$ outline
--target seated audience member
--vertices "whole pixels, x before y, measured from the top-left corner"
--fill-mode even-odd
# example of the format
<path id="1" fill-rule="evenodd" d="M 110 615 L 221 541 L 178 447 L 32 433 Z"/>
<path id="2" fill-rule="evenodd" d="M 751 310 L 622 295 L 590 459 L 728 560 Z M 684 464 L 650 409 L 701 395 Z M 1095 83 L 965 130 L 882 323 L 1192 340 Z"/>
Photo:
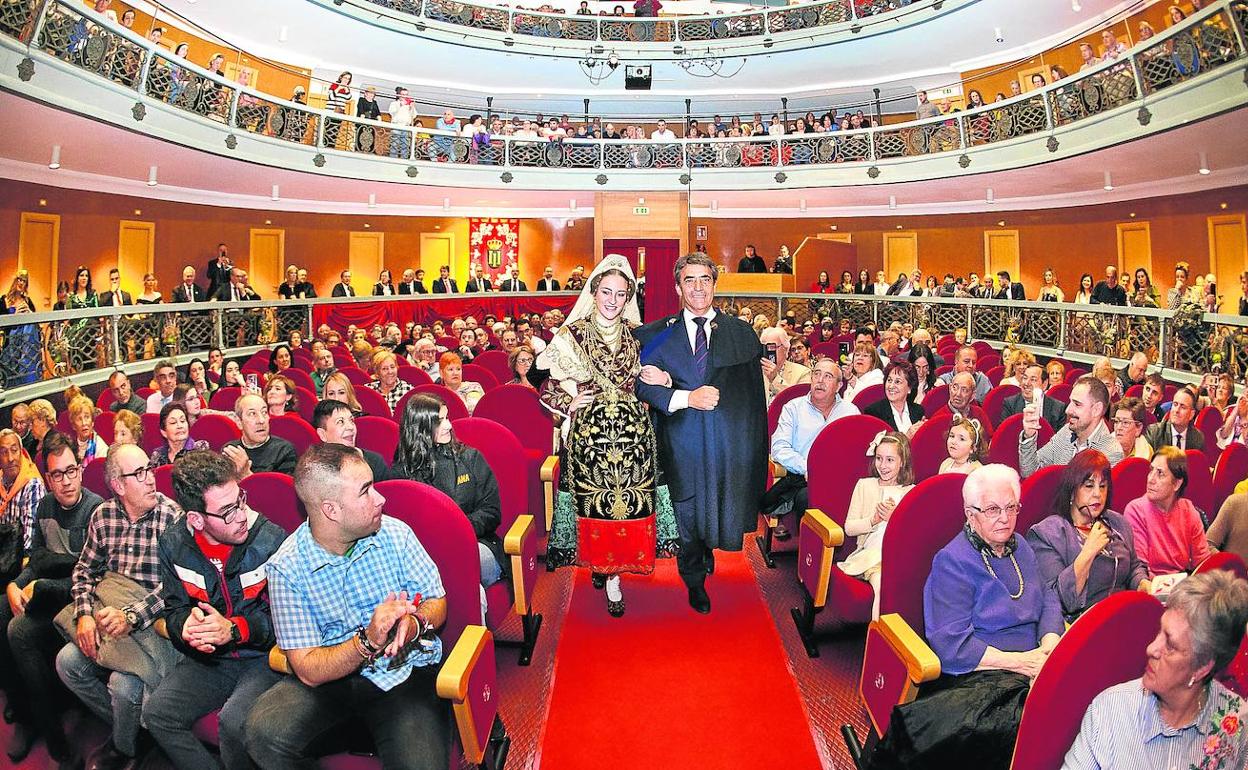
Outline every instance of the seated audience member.
<path id="1" fill-rule="evenodd" d="M 1204 433 L 1195 427 L 1194 420 L 1196 413 L 1195 403 L 1196 397 L 1190 389 L 1183 387 L 1177 390 L 1174 396 L 1166 419 L 1150 426 L 1144 431 L 1144 438 L 1154 450 L 1167 446 L 1173 446 L 1183 450 L 1191 449 L 1204 450 Z"/>
<path id="2" fill-rule="evenodd" d="M 1135 590 L 1148 591 L 1150 587 L 1146 566 L 1136 553 L 1132 529 L 1121 514 L 1109 509 L 1112 488 L 1110 466 L 1104 455 L 1091 448 L 1077 454 L 1065 468 L 1051 506 L 1052 514 L 1030 529 L 1026 537 L 1035 554 L 1044 581 L 1058 593 L 1066 620 L 1071 622 L 1095 603 L 1115 592 Z"/>
<path id="3" fill-rule="evenodd" d="M 157 390 L 148 396 L 146 402 L 146 413 L 158 414 L 162 408 L 172 400 L 174 390 L 178 383 L 178 379 L 176 367 L 172 361 L 166 360 L 157 364 L 153 372 L 153 377 Z"/>
<path id="4" fill-rule="evenodd" d="M 1187 456 L 1184 451 L 1170 445 L 1156 451 L 1151 463 L 1144 495 L 1128 503 L 1124 514 L 1133 531 L 1137 553 L 1148 569 L 1150 578 L 1173 573 L 1190 572 L 1210 554 L 1201 514 L 1189 499 L 1182 496 L 1189 482 Z"/>
<path id="5" fill-rule="evenodd" d="M 295 474 L 297 492 L 309 517 L 269 560 L 266 572 L 276 644 L 285 652 L 295 677 L 284 677 L 256 701 L 246 722 L 246 747 L 252 759 L 263 768 L 306 767 L 314 757 L 308 755 L 321 736 L 337 733 L 348 720 L 359 719 L 372 737 L 382 766 L 400 768 L 441 768 L 448 765 L 451 734 L 447 706 L 436 696 L 435 681 L 443 656 L 442 642 L 434 633 L 446 620 L 445 592 L 436 566 L 407 524 L 383 514 L 384 498 L 376 491 L 368 465 L 355 449 L 329 442 L 312 446 L 300 459 Z"/>
<path id="6" fill-rule="evenodd" d="M 408 400 L 401 418 L 399 443 L 391 473 L 394 478 L 404 478 L 428 484 L 449 495 L 470 520 L 479 544 L 481 586 L 488 587 L 503 577 L 506 561 L 501 540 L 495 531 L 501 522 L 501 505 L 496 478 L 484 458 L 476 449 L 463 445 L 455 438 L 452 424 L 448 418 L 446 406 L 436 396 L 417 394 Z"/>
<path id="7" fill-rule="evenodd" d="M 846 383 L 843 396 L 847 400 L 852 402 L 857 393 L 873 385 L 882 384 L 884 379 L 882 365 L 878 354 L 873 344 L 867 341 L 858 341 L 850 358 L 849 372 L 846 377 Z"/>
<path id="8" fill-rule="evenodd" d="M 1225 411 L 1223 424 L 1217 432 L 1217 441 L 1219 449 L 1223 449 L 1235 443 L 1243 444 L 1248 443 L 1248 388 L 1244 393 L 1230 406 Z"/>
<path id="9" fill-rule="evenodd" d="M 1004 399 L 1002 406 L 1002 420 L 1015 414 L 1021 414 L 1034 397 L 1034 391 L 1038 389 L 1042 390 L 1042 417 L 1055 432 L 1066 422 L 1065 410 L 1067 405 L 1043 393 L 1045 369 L 1033 360 L 1031 364 L 1027 365 L 1019 377 L 1018 384 L 1021 392 Z"/>
<path id="10" fill-rule="evenodd" d="M 337 371 L 332 352 L 326 345 L 314 351 L 314 369 L 311 375 L 318 398 L 324 398 L 323 391 L 326 380 Z"/>
<path id="11" fill-rule="evenodd" d="M 375 380 L 365 386 L 380 393 L 393 413 L 402 397 L 412 390 L 412 385 L 398 377 L 398 370 L 399 364 L 397 356 L 391 351 L 382 349 L 373 356 L 372 363 L 372 369 Z"/>
<path id="12" fill-rule="evenodd" d="M 911 347 L 906 356 L 908 362 L 915 366 L 917 385 L 914 395 L 914 402 L 921 405 L 929 392 L 936 387 L 940 386 L 935 373 L 937 366 L 937 358 L 927 343 L 915 343 Z"/>
<path id="13" fill-rule="evenodd" d="M 91 518 L 81 556 L 73 568 L 71 589 L 74 638 L 57 653 L 56 670 L 63 683 L 99 718 L 111 727 L 111 737 L 94 760 L 97 768 L 126 768 L 139 757 L 138 741 L 145 690 L 155 688 L 161 675 L 176 663 L 177 651 L 150 628 L 162 609 L 157 542 L 162 533 L 183 515 L 177 505 L 156 490 L 154 470 L 145 452 L 139 446 L 123 445 L 106 458 L 105 478 L 113 497 L 100 505 Z M 136 652 L 126 652 L 129 645 L 113 650 L 119 641 L 128 637 L 151 658 L 143 678 L 120 667 L 135 662 Z"/>
<path id="14" fill-rule="evenodd" d="M 881 335 L 880 340 L 880 344 L 877 348 L 877 352 L 880 356 L 882 360 L 890 360 L 902 350 L 901 345 L 901 338 L 898 332 L 891 329 L 886 329 Z"/>
<path id="15" fill-rule="evenodd" d="M 48 433 L 54 432 L 57 421 L 57 415 L 55 409 L 49 400 L 40 398 L 32 401 L 28 404 L 30 412 L 30 428 L 28 436 L 23 442 L 23 446 L 29 456 L 33 458 L 41 451 L 43 442 Z"/>
<path id="16" fill-rule="evenodd" d="M 534 370 L 536 355 L 532 349 L 526 345 L 518 345 L 508 354 L 508 366 L 514 377 L 507 384 L 520 384 L 535 390 L 535 386 L 530 377 Z"/>
<path id="17" fill-rule="evenodd" d="M 334 400 L 346 403 L 356 417 L 363 416 L 364 412 L 355 394 L 353 385 L 345 374 L 341 372 L 337 372 L 328 378 L 324 387 L 322 400 Z"/>
<path id="18" fill-rule="evenodd" d="M 263 398 L 253 394 L 245 394 L 236 401 L 234 412 L 241 429 L 241 438 L 225 443 L 221 452 L 234 463 L 242 480 L 254 473 L 273 471 L 289 475 L 293 474 L 297 458 L 294 446 L 284 439 L 270 435 L 268 410 Z"/>
<path id="19" fill-rule="evenodd" d="M 1159 373 L 1152 373 L 1146 376 L 1143 386 L 1142 399 L 1145 409 L 1152 414 L 1155 420 L 1159 422 L 1165 419 L 1166 407 L 1164 403 L 1165 382 Z"/>
<path id="20" fill-rule="evenodd" d="M 1058 385 L 1064 384 L 1066 373 L 1066 366 L 1061 360 L 1050 360 L 1045 366 L 1046 380 L 1044 385 L 1042 386 L 1046 391 Z"/>
<path id="21" fill-rule="evenodd" d="M 28 548 L 31 542 L 35 510 L 47 491 L 34 461 L 25 453 L 17 433 L 11 429 L 0 430 L 0 523 L 12 523 L 20 537 L 23 548 Z"/>
<path id="22" fill-rule="evenodd" d="M 355 362 L 356 367 L 364 371 L 371 371 L 373 356 L 376 350 L 365 338 L 366 334 L 362 329 L 355 332 L 358 336 L 356 340 L 350 344 L 351 354 Z"/>
<path id="23" fill-rule="evenodd" d="M 480 354 L 481 350 L 477 346 L 475 329 L 465 328 L 459 331 L 459 345 L 454 351 L 459 355 L 464 363 L 471 363 L 476 356 Z"/>
<path id="24" fill-rule="evenodd" d="M 1227 497 L 1213 522 L 1208 529 L 1206 537 L 1211 550 L 1231 552 L 1248 561 L 1248 494 L 1236 493 Z"/>
<path id="25" fill-rule="evenodd" d="M 1117 401 L 1125 394 L 1117 371 L 1108 357 L 1101 357 L 1094 362 L 1090 375 L 1105 383 L 1111 402 Z"/>
<path id="26" fill-rule="evenodd" d="M 968 474 L 981 466 L 981 461 L 987 453 L 988 447 L 986 432 L 981 422 L 974 418 L 966 418 L 956 414 L 945 434 L 947 457 L 939 467 L 938 473 L 955 473 Z"/>
<path id="27" fill-rule="evenodd" d="M 1121 384 L 1121 388 L 1124 392 L 1134 385 L 1143 385 L 1148 373 L 1147 369 L 1149 364 L 1148 356 L 1142 352 L 1135 352 L 1129 360 L 1127 365 L 1117 372 Z"/>
<path id="28" fill-rule="evenodd" d="M 1241 699 L 1214 678 L 1236 655 L 1242 643 L 1248 618 L 1248 583 L 1221 569 L 1184 579 L 1169 597 L 1157 636 L 1147 648 L 1148 662 L 1142 677 L 1109 687 L 1094 698 L 1084 715 L 1078 735 L 1066 755 L 1062 768 L 1079 769 L 1164 767 L 1176 760 L 1191 767 L 1222 768 L 1243 767 L 1248 756 L 1248 732 L 1242 725 Z"/>
<path id="29" fill-rule="evenodd" d="M 32 414 L 29 406 L 24 403 L 15 404 L 10 413 L 10 426 L 18 435 L 20 443 L 30 457 L 34 459 L 36 455 L 27 448 L 34 445 L 37 441 L 32 429 Z"/>
<path id="30" fill-rule="evenodd" d="M 113 424 L 114 438 L 114 447 L 121 444 L 130 444 L 143 445 L 143 427 L 141 418 L 133 412 L 123 409 L 116 413 Z"/>
<path id="31" fill-rule="evenodd" d="M 263 395 L 270 417 L 277 417 L 292 414 L 298 415 L 299 404 L 297 391 L 297 387 L 291 379 L 283 375 L 275 374 L 270 376 L 264 387 Z"/>
<path id="32" fill-rule="evenodd" d="M 778 327 L 771 327 L 762 332 L 760 339 L 768 356 L 764 357 L 761 364 L 768 403 L 784 389 L 796 384 L 809 382 L 811 373 L 809 368 L 789 359 L 790 342 L 788 333 Z M 774 361 L 769 357 L 772 353 L 775 357 Z"/>
<path id="33" fill-rule="evenodd" d="M 956 374 L 947 387 L 949 395 L 946 404 L 936 411 L 936 415 L 947 413 L 967 419 L 976 419 L 980 421 L 986 432 L 990 432 L 991 427 L 986 415 L 981 406 L 974 401 L 974 382 L 972 377 L 969 373 L 963 372 Z"/>
<path id="34" fill-rule="evenodd" d="M 1132 396 L 1120 400 L 1113 408 L 1114 417 L 1113 421 L 1115 438 L 1118 442 L 1124 457 L 1138 457 L 1150 460 L 1154 451 L 1143 435 L 1145 424 L 1146 414 L 1142 401 Z"/>
<path id="35" fill-rule="evenodd" d="M 989 464 L 969 474 L 962 491 L 967 522 L 963 530 L 936 555 L 924 588 L 925 637 L 941 665 L 941 678 L 927 686 L 914 702 L 895 708 L 888 731 L 872 753 L 870 767 L 945 767 L 956 761 L 971 767 L 1008 767 L 1029 685 L 1057 644 L 1064 627 L 1060 599 L 1043 577 L 1030 543 L 1015 533 L 1020 487 L 1017 472 L 1001 464 Z"/>
<path id="36" fill-rule="evenodd" d="M 914 488 L 914 477 L 909 442 L 905 434 L 895 431 L 879 433 L 868 448 L 869 475 L 857 482 L 851 496 L 844 529 L 845 535 L 857 537 L 855 550 L 837 566 L 846 574 L 870 583 L 874 591 L 872 619 L 879 620 L 879 598 L 882 549 L 885 529 L 896 506 L 907 493 Z"/>
<path id="37" fill-rule="evenodd" d="M 480 383 L 462 380 L 462 362 L 455 353 L 443 353 L 439 360 L 439 379 L 441 383 L 459 395 L 470 413 L 475 409 L 476 404 L 485 393 Z"/>
<path id="38" fill-rule="evenodd" d="M 440 382 L 440 374 L 438 362 L 438 351 L 434 340 L 423 337 L 414 342 L 409 353 L 408 360 L 411 365 L 422 370 L 436 383 Z M 499 337 L 504 350 L 510 353 L 515 345 L 515 333 L 508 330 Z M 506 339 L 509 334 L 512 345 L 508 348 Z"/>
<path id="39" fill-rule="evenodd" d="M 281 373 L 289 368 L 293 364 L 293 359 L 291 349 L 289 345 L 285 343 L 280 343 L 271 350 L 269 360 L 268 369 L 269 375 Z"/>
<path id="40" fill-rule="evenodd" d="M 1013 385 L 1021 387 L 1022 378 L 1025 371 L 1029 366 L 1038 365 L 1034 355 L 1029 351 L 1012 347 L 1007 353 L 1005 367 L 1008 376 L 1003 378 L 997 385 Z M 1043 368 L 1041 374 L 1043 378 Z"/>
<path id="41" fill-rule="evenodd" d="M 137 414 L 143 414 L 146 410 L 146 401 L 133 392 L 132 386 L 128 376 L 123 372 L 118 370 L 109 375 L 108 386 L 112 394 L 113 399 L 108 408 L 110 412 L 116 413 L 123 408 Z"/>
<path id="42" fill-rule="evenodd" d="M 804 336 L 794 336 L 790 338 L 790 345 L 788 355 L 788 360 L 794 363 L 805 367 L 810 368 L 812 362 L 810 353 L 809 342 Z"/>
<path id="43" fill-rule="evenodd" d="M 1079 378 L 1071 392 L 1070 401 L 1066 408 L 1066 422 L 1043 447 L 1037 447 L 1040 416 L 1032 405 L 1025 407 L 1023 425 L 1019 435 L 1019 458 L 1021 474 L 1025 478 L 1046 466 L 1066 464 L 1080 451 L 1091 448 L 1102 452 L 1113 466 L 1123 459 L 1123 452 L 1114 435 L 1105 427 L 1104 418 L 1109 406 L 1108 392 L 1103 382 L 1090 375 L 1086 375 Z"/>
<path id="44" fill-rule="evenodd" d="M 870 404 L 863 409 L 862 413 L 882 419 L 892 430 L 905 434 L 909 439 L 924 421 L 924 410 L 914 402 L 913 396 L 918 384 L 918 378 L 914 366 L 907 362 L 890 362 L 883 369 L 885 392 L 884 398 Z"/>
<path id="45" fill-rule="evenodd" d="M 209 398 L 220 386 L 209 377 L 205 363 L 199 357 L 190 361 L 187 370 L 187 384 L 195 388 L 202 397 Z"/>
<path id="46" fill-rule="evenodd" d="M 1091 294 L 1091 304 L 1103 304 L 1121 306 L 1127 306 L 1127 299 L 1126 290 L 1121 285 L 1118 279 L 1118 267 L 1110 265 L 1106 269 L 1104 279 L 1096 284 Z"/>
<path id="47" fill-rule="evenodd" d="M 209 449 L 207 441 L 190 438 L 189 432 L 190 426 L 189 416 L 185 402 L 174 401 L 162 408 L 159 418 L 160 432 L 165 442 L 151 453 L 151 465 L 156 466 L 174 463 L 186 451 Z"/>
<path id="48" fill-rule="evenodd" d="M 65 764 L 75 755 L 62 729 L 53 662 L 54 653 L 65 642 L 51 620 L 69 601 L 70 575 L 83 546 L 91 514 L 104 500 L 81 485 L 82 475 L 73 440 L 55 432 L 45 442 L 43 452 L 50 494 L 44 496 L 35 509 L 31 541 L 26 550 L 30 560 L 7 588 L 7 602 L 0 601 L 0 686 L 13 713 L 13 734 L 6 753 L 15 764 L 23 761 L 39 736 L 43 735 L 51 758 Z"/>
<path id="49" fill-rule="evenodd" d="M 226 458 L 212 451 L 193 451 L 179 458 L 173 470 L 173 489 L 186 517 L 166 529 L 159 539 L 159 562 L 164 619 L 170 641 L 185 656 L 163 679 L 144 705 L 144 723 L 176 768 L 211 768 L 219 764 L 191 731 L 198 719 L 218 709 L 220 765 L 229 770 L 246 770 L 253 767 L 246 751 L 244 729 L 247 715 L 254 701 L 282 677 L 268 665 L 268 653 L 274 642 L 264 567 L 287 536 L 282 529 L 248 506 L 245 493 L 240 489 L 237 468 Z"/>
<path id="50" fill-rule="evenodd" d="M 825 357 L 816 361 L 811 373 L 811 389 L 809 394 L 792 399 L 782 409 L 770 445 L 772 460 L 786 469 L 786 475 L 776 481 L 764 495 L 760 505 L 762 510 L 770 516 L 780 516 L 792 510 L 797 511 L 797 519 L 806 511 L 808 498 L 806 474 L 809 450 L 821 431 L 830 423 L 842 417 L 859 414 L 858 408 L 838 395 L 842 371 L 834 359 Z M 790 531 L 783 523 L 775 529 L 774 536 L 782 540 L 790 537 Z"/>
<path id="51" fill-rule="evenodd" d="M 388 463 L 379 453 L 356 446 L 357 430 L 354 411 L 345 402 L 334 400 L 321 400 L 314 411 L 312 424 L 322 442 L 339 444 L 359 449 L 371 469 L 375 481 L 385 480 L 390 477 Z"/>
<path id="52" fill-rule="evenodd" d="M 220 383 L 220 387 L 237 387 L 244 390 L 250 389 L 248 383 L 241 371 L 241 368 L 238 362 L 234 360 L 230 360 L 224 363 L 223 371 Z"/>
<path id="53" fill-rule="evenodd" d="M 78 442 L 78 453 L 84 465 L 96 459 L 104 459 L 108 454 L 109 446 L 95 430 L 94 425 L 97 409 L 90 399 L 83 395 L 76 395 L 69 400 L 67 410 L 72 431 Z"/>
<path id="54" fill-rule="evenodd" d="M 973 393 L 975 401 L 982 403 L 987 394 L 993 387 L 991 382 L 984 373 L 976 370 L 978 352 L 971 345 L 964 345 L 956 351 L 954 362 L 954 369 L 940 376 L 940 380 L 946 384 L 950 384 L 956 375 L 967 372 L 974 380 L 974 389 Z"/>

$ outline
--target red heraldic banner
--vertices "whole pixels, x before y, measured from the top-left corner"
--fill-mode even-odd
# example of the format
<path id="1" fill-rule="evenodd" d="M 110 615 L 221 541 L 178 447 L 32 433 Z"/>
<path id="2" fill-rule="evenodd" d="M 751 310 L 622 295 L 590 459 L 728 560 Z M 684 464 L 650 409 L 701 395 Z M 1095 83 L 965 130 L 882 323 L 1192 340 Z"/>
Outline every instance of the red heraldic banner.
<path id="1" fill-rule="evenodd" d="M 519 219 L 503 218 L 470 218 L 469 245 L 470 264 L 479 267 L 483 275 L 489 278 L 496 288 L 503 278 L 509 277 L 511 268 L 518 265 L 519 241 Z"/>

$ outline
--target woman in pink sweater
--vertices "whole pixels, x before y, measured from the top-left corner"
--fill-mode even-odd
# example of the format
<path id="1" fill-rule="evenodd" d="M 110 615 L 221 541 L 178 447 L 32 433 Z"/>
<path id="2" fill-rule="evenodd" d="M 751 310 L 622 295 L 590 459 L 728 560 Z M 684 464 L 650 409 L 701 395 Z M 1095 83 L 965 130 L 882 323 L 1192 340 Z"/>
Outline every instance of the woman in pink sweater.
<path id="1" fill-rule="evenodd" d="M 1163 446 L 1154 453 L 1148 477 L 1145 495 L 1128 503 L 1125 510 L 1125 516 L 1133 531 L 1137 554 L 1147 567 L 1150 579 L 1158 575 L 1191 571 L 1210 554 L 1201 517 L 1189 499 L 1181 497 L 1188 483 L 1187 455 L 1174 446 Z"/>

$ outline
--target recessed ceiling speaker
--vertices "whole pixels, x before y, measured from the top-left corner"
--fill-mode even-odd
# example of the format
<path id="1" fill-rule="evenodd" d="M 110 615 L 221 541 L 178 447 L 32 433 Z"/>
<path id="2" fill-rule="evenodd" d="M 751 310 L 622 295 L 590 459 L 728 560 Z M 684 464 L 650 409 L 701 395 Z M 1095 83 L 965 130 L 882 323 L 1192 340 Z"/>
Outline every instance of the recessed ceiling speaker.
<path id="1" fill-rule="evenodd" d="M 652 81 L 651 65 L 626 65 L 625 70 L 625 90 L 650 90 Z"/>

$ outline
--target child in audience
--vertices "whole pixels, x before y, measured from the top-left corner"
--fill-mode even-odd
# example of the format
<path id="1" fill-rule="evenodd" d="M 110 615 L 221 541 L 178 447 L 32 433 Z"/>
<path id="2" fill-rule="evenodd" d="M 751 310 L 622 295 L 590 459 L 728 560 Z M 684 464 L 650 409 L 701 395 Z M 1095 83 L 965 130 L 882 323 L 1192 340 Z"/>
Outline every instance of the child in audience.
<path id="1" fill-rule="evenodd" d="M 961 415 L 954 415 L 953 420 L 946 434 L 947 459 L 942 462 L 939 468 L 939 473 L 955 473 L 968 474 L 981 466 L 981 461 L 987 449 L 984 432 L 978 419 L 965 418 Z"/>
<path id="2" fill-rule="evenodd" d="M 879 619 L 879 595 L 883 536 L 889 519 L 900 501 L 915 486 L 909 441 L 904 433 L 894 432 L 879 432 L 868 448 L 871 475 L 858 481 L 852 493 L 844 530 L 846 535 L 858 537 L 855 552 L 837 566 L 845 573 L 870 583 L 874 591 L 872 618 Z"/>

